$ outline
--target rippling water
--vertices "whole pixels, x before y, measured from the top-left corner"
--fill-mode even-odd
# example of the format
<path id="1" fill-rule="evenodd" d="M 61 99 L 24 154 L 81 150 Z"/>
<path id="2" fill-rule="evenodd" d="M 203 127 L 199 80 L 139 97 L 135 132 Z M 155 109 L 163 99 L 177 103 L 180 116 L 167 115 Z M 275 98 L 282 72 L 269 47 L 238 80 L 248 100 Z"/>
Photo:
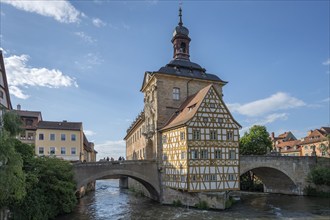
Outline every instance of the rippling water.
<path id="1" fill-rule="evenodd" d="M 57 220 L 121 220 L 132 219 L 151 220 L 155 219 L 159 220 L 178 219 L 182 220 L 221 219 L 309 219 L 330 219 L 330 200 L 323 198 L 305 197 L 297 196 L 275 195 L 260 194 L 246 195 L 242 196 L 240 201 L 231 208 L 223 211 L 206 211 L 189 208 L 180 208 L 169 206 L 164 206 L 152 201 L 147 198 L 138 196 L 127 190 L 119 189 L 118 180 L 98 180 L 96 183 L 96 188 L 95 192 L 90 193 L 80 200 L 74 212 L 68 215 L 58 217 Z"/>

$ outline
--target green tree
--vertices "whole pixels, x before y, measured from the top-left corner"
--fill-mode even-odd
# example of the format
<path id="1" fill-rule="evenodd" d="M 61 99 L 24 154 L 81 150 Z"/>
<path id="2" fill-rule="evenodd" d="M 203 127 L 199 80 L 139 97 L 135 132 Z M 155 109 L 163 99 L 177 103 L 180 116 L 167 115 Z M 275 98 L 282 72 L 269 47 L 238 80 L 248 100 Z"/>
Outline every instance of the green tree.
<path id="1" fill-rule="evenodd" d="M 21 125 L 21 121 L 19 117 L 16 113 L 12 112 L 6 112 L 3 116 L 4 127 L 5 128 L 3 129 L 10 133 L 8 134 L 12 137 L 14 137 L 19 134 L 22 130 L 20 127 Z"/>
<path id="2" fill-rule="evenodd" d="M 269 137 L 269 134 L 265 126 L 255 125 L 254 126 L 250 128 L 249 132 L 245 132 L 245 133 L 241 139 L 240 137 L 240 141 L 239 145 L 240 149 L 240 154 L 245 155 L 263 155 L 265 154 L 272 149 L 272 143 Z"/>
<path id="3" fill-rule="evenodd" d="M 25 168 L 27 176 L 27 195 L 22 202 L 16 204 L 11 207 L 14 219 L 33 219 L 38 220 L 55 218 L 57 215 L 71 212 L 75 206 L 77 201 L 75 194 L 75 183 L 73 180 L 73 175 L 72 166 L 68 161 L 64 161 L 56 158 L 44 157 L 38 157 L 27 161 Z"/>
<path id="4" fill-rule="evenodd" d="M 12 137 L 18 133 L 16 129 L 18 125 L 16 124 L 17 120 L 9 114 L 11 113 L 6 112 L 0 120 L 4 122 L 2 127 L 0 127 L 0 208 L 8 207 L 10 203 L 22 200 L 26 194 L 25 187 L 25 177 L 24 173 L 22 169 L 23 165 L 22 159 L 19 153 L 16 152 L 15 147 L 16 140 Z M 15 129 L 11 129 L 12 127 L 16 127 Z"/>

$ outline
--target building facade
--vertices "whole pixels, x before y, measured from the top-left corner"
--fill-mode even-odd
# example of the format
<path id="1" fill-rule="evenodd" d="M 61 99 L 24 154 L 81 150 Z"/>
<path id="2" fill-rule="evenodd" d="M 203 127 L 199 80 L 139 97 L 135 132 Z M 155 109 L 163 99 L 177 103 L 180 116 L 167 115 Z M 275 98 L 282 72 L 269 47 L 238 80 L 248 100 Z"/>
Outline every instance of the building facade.
<path id="1" fill-rule="evenodd" d="M 85 162 L 96 161 L 96 151 L 94 151 L 94 144 L 89 142 L 83 132 L 83 127 L 81 122 L 70 122 L 64 121 L 60 122 L 52 121 L 40 121 L 37 126 L 35 142 L 35 154 L 39 156 L 52 156 L 60 158 L 71 161 L 81 161 Z"/>
<path id="2" fill-rule="evenodd" d="M 21 106 L 19 105 L 18 104 L 17 109 L 18 110 L 13 110 L 20 118 L 22 123 L 21 126 L 22 130 L 18 137 L 16 138 L 18 139 L 22 142 L 28 144 L 35 144 L 36 138 L 36 136 L 37 126 L 40 121 L 42 121 L 42 115 L 40 111 L 33 111 L 21 110 Z"/>
<path id="3" fill-rule="evenodd" d="M 126 159 L 156 159 L 159 163 L 159 168 L 163 174 L 163 182 L 166 186 L 191 192 L 219 191 L 224 190 L 239 190 L 239 151 L 238 147 L 239 135 L 238 130 L 240 126 L 233 118 L 223 100 L 222 87 L 227 83 L 214 74 L 207 73 L 205 69 L 199 65 L 190 61 L 190 45 L 189 30 L 183 26 L 182 17 L 180 9 L 178 26 L 175 28 L 171 42 L 173 46 L 173 60 L 158 70 L 145 72 L 141 90 L 144 95 L 144 108 L 142 112 L 130 126 L 124 139 L 126 143 Z"/>
<path id="4" fill-rule="evenodd" d="M 277 137 L 272 132 L 271 138 L 273 145 L 273 149 L 277 152 L 284 156 L 309 156 L 326 157 L 330 157 L 330 127 L 322 127 L 318 129 L 308 131 L 307 136 L 297 140 L 294 135 L 290 132 L 286 132 L 282 134 Z"/>

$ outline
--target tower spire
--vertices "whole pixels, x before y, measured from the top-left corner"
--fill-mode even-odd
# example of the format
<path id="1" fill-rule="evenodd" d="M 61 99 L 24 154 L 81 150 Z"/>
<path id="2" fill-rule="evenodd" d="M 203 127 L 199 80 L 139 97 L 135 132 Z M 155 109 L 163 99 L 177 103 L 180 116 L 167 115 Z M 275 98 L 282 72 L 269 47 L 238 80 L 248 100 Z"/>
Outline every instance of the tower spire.
<path id="1" fill-rule="evenodd" d="M 180 5 L 179 10 L 179 15 L 180 19 L 178 24 L 180 25 L 178 26 L 183 26 L 182 17 L 182 9 Z"/>

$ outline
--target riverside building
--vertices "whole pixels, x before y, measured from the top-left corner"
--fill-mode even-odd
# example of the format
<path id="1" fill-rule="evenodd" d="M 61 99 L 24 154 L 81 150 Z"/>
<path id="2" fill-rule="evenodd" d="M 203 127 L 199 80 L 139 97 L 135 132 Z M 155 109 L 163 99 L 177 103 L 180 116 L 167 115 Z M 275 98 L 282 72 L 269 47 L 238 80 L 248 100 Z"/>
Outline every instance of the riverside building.
<path id="1" fill-rule="evenodd" d="M 129 128 L 125 137 L 126 145 L 126 156 L 128 160 L 157 160 L 164 190 L 169 189 L 184 193 L 195 192 L 203 193 L 208 192 L 218 192 L 232 190 L 239 190 L 239 130 L 241 126 L 235 120 L 224 102 L 222 89 L 227 83 L 214 74 L 207 73 L 205 68 L 196 63 L 190 61 L 190 43 L 189 30 L 183 25 L 181 8 L 179 8 L 179 25 L 175 27 L 171 41 L 173 46 L 173 59 L 157 71 L 149 71 L 145 72 L 140 92 L 144 93 L 144 108 Z"/>

